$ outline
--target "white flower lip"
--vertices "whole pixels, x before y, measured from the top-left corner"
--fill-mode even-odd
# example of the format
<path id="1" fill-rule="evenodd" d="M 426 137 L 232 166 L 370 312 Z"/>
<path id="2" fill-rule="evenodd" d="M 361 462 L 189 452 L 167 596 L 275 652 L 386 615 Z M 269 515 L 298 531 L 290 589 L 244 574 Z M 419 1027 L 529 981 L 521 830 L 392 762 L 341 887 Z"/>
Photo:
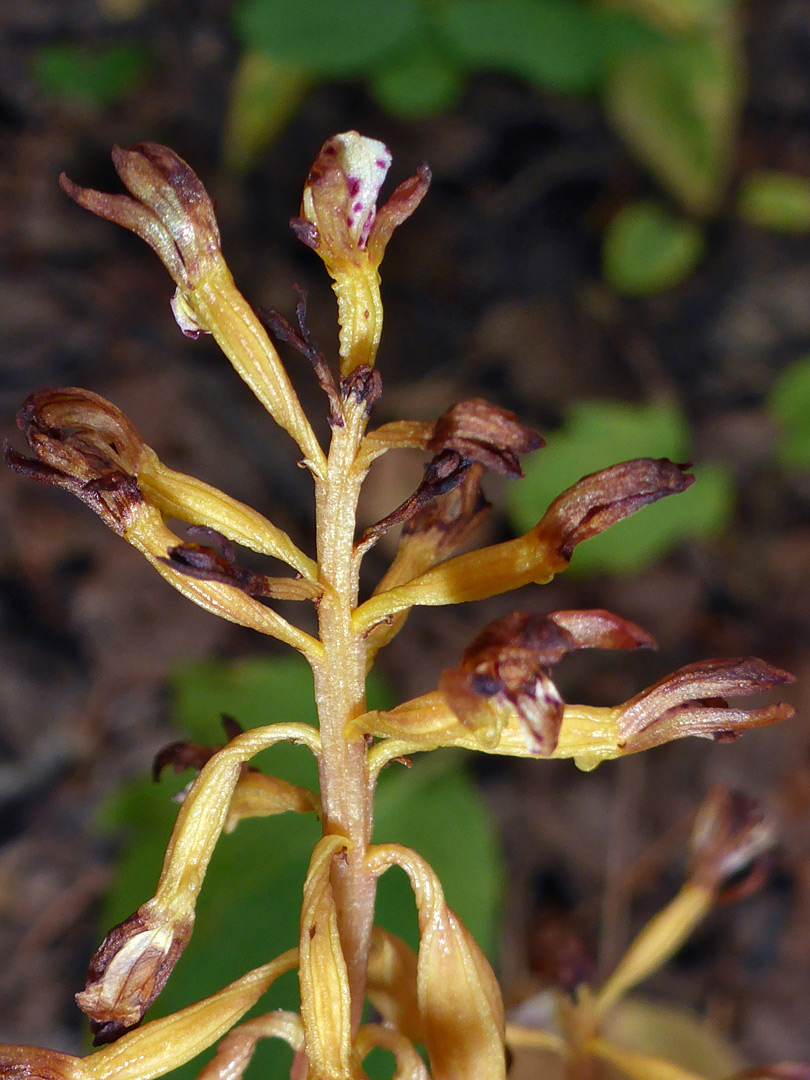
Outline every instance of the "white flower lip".
<path id="1" fill-rule="evenodd" d="M 335 148 L 338 162 L 347 177 L 350 201 L 347 217 L 347 227 L 360 248 L 365 248 L 375 219 L 379 192 L 392 162 L 391 151 L 381 142 L 361 135 L 354 131 L 338 134 L 331 141 Z"/>

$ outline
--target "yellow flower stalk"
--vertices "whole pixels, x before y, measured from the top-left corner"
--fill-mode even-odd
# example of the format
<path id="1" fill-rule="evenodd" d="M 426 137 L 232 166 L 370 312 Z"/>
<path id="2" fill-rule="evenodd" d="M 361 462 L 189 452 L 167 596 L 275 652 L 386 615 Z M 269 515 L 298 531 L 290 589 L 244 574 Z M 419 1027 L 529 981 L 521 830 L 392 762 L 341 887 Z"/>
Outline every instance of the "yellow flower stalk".
<path id="1" fill-rule="evenodd" d="M 722 891 L 722 883 L 764 841 L 755 816 L 742 804 L 715 808 L 697 832 L 685 890 L 639 937 L 600 992 L 581 987 L 562 1034 L 507 1029 L 496 975 L 467 929 L 446 903 L 439 878 L 418 852 L 371 838 L 378 772 L 393 759 L 443 746 L 534 759 L 571 758 L 583 769 L 690 734 L 723 741 L 793 713 L 784 703 L 743 710 L 725 700 L 783 686 L 792 676 L 753 657 L 691 663 L 619 705 L 586 706 L 564 701 L 550 669 L 578 648 L 629 650 L 655 645 L 647 631 L 606 610 L 519 611 L 480 628 L 460 657 L 449 657 L 437 688 L 385 712 L 368 711 L 365 693 L 366 672 L 413 608 L 470 602 L 549 580 L 567 567 L 575 547 L 648 504 L 686 490 L 694 477 L 667 459 L 638 458 L 586 476 L 556 498 L 524 536 L 458 555 L 486 515 L 485 474 L 520 477 L 520 455 L 542 448 L 543 439 L 506 410 L 477 397 L 450 405 L 434 422 L 399 420 L 368 430 L 383 384 L 375 366 L 383 328 L 379 270 L 387 242 L 427 194 L 431 174 L 425 165 L 376 206 L 392 156 L 382 143 L 348 131 L 325 142 L 306 181 L 294 233 L 324 261 L 337 297 L 338 355 L 332 363 L 311 339 L 301 292 L 294 325 L 277 312 L 266 317 L 275 335 L 307 356 L 324 391 L 331 441 L 321 447 L 269 334 L 235 286 L 224 259 L 212 201 L 192 169 L 168 148 L 147 142 L 113 154 L 126 194 L 100 194 L 62 178 L 63 189 L 80 205 L 136 233 L 154 249 L 176 282 L 172 312 L 185 335 L 209 334 L 302 454 L 313 487 L 316 528 L 311 552 L 302 550 L 275 523 L 224 493 L 163 463 L 118 408 L 89 391 L 72 388 L 41 390 L 24 402 L 17 419 L 32 456 L 6 444 L 6 460 L 18 474 L 73 492 L 177 589 L 208 612 L 275 638 L 303 654 L 313 670 L 318 727 L 288 717 L 246 732 L 226 717 L 224 745 L 173 744 L 156 757 L 155 769 L 198 770 L 183 799 L 152 898 L 133 898 L 133 914 L 104 937 L 77 998 L 102 1048 L 81 1059 L 31 1047 L 0 1047 L 1 1080 L 148 1080 L 171 1071 L 222 1038 L 202 1080 L 238 1080 L 261 1038 L 282 1038 L 293 1049 L 292 1080 L 364 1080 L 366 1055 L 379 1046 L 393 1054 L 396 1080 L 504 1080 L 507 1044 L 544 1046 L 568 1058 L 572 1078 L 586 1058 L 604 1060 L 638 1080 L 675 1080 L 678 1074 L 623 1058 L 601 1041 L 600 1022 L 629 989 L 665 960 Z M 245 818 L 279 813 L 317 814 L 321 828 L 303 889 L 298 943 L 216 994 L 161 1020 L 143 1021 L 193 932 L 196 902 L 217 841 Z M 411 495 L 377 523 L 357 522 L 358 500 L 370 465 L 383 454 L 406 451 L 427 455 L 423 478 Z M 391 865 L 404 869 L 413 887 L 420 938 L 418 952 L 374 923 L 377 880 Z M 317 792 L 256 771 L 250 759 L 282 740 L 307 745 L 318 763 Z M 301 1009 L 243 1018 L 278 975 L 296 967 Z M 401 526 L 398 551 L 374 588 L 360 595 L 361 561 L 381 536 Z M 273 606 L 281 599 L 313 604 L 318 630 L 281 616 Z M 240 563 L 240 547 L 282 564 L 260 573 Z M 369 1001 L 379 1016 L 363 1017 Z"/>

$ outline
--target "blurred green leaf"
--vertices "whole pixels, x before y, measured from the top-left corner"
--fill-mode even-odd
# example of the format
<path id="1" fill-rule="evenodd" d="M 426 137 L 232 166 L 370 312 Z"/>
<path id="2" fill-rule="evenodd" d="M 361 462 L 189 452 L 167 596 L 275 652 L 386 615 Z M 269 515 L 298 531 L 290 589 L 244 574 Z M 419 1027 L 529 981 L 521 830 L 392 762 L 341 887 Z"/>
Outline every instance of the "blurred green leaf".
<path id="1" fill-rule="evenodd" d="M 124 42 L 93 49 L 68 43 L 60 42 L 41 47 L 33 57 L 33 74 L 41 89 L 51 95 L 95 106 L 101 106 L 120 99 L 133 89 L 147 72 L 150 62 L 150 56 L 145 46 L 134 42 Z"/>
<path id="2" fill-rule="evenodd" d="M 291 117 L 310 83 L 299 68 L 281 63 L 258 51 L 247 51 L 239 58 L 231 86 L 223 136 L 223 155 L 227 167 L 238 172 L 248 169 Z"/>
<path id="3" fill-rule="evenodd" d="M 287 948 L 297 940 L 301 894 L 311 851 L 321 831 L 313 815 L 288 814 L 243 822 L 217 845 L 198 903 L 196 927 L 190 943 L 150 1015 L 163 1015 L 202 997 Z M 445 754 L 419 762 L 410 770 L 392 765 L 380 778 L 376 803 L 376 838 L 409 844 L 430 860 L 442 880 L 449 900 L 486 950 L 493 950 L 500 899 L 501 863 L 495 828 L 459 757 Z M 264 657 L 228 664 L 213 660 L 179 669 L 173 680 L 173 715 L 184 736 L 206 743 L 222 742 L 220 712 L 232 713 L 246 728 L 276 721 L 315 721 L 312 676 L 307 664 L 295 657 Z M 152 894 L 177 809 L 169 796 L 191 776 L 173 777 L 167 773 L 158 786 L 146 780 L 128 784 L 107 806 L 103 819 L 105 828 L 123 835 L 124 843 L 102 914 L 102 933 L 126 916 Z M 404 875 L 391 871 L 382 878 L 377 921 L 416 943 L 414 901 Z M 316 765 L 306 748 L 280 744 L 254 759 L 260 768 L 296 783 L 317 786 Z M 252 1075 L 280 1075 L 290 1059 L 289 1050 L 274 1041 L 259 1045 Z M 293 974 L 274 987 L 256 1009 L 297 1008 L 297 982 Z M 372 673 L 369 682 L 369 706 L 388 709 L 394 704 L 387 686 Z M 199 1058 L 173 1075 L 190 1080 L 202 1067 Z M 378 1075 L 392 1075 L 388 1060 L 381 1060 Z"/>
<path id="4" fill-rule="evenodd" d="M 733 28 L 723 27 L 711 34 L 678 35 L 644 51 L 622 53 L 616 60 L 606 80 L 605 105 L 610 121 L 635 155 L 688 211 L 703 215 L 715 210 L 727 184 L 742 95 L 745 64 L 738 38 Z"/>
<path id="5" fill-rule="evenodd" d="M 666 402 L 637 406 L 617 402 L 583 401 L 573 405 L 564 428 L 548 441 L 550 445 L 524 463 L 525 478 L 507 488 L 509 517 L 517 532 L 529 531 L 553 499 L 583 476 L 616 463 L 642 456 L 663 457 L 682 462 L 689 457 L 690 430 L 687 421 L 678 407 Z M 723 529 L 730 517 L 734 502 L 733 485 L 727 472 L 718 465 L 708 463 L 696 469 L 697 482 L 683 494 L 666 497 L 575 548 L 570 570 L 582 574 L 631 572 L 642 568 L 671 551 L 682 539 L 714 535 Z"/>
<path id="6" fill-rule="evenodd" d="M 447 0 L 436 10 L 436 18 L 451 47 L 468 67 L 490 68 L 528 79 L 550 89 L 563 92 L 585 92 L 596 88 L 602 73 L 602 53 L 597 16 L 576 0 Z"/>
<path id="7" fill-rule="evenodd" d="M 704 254 L 705 242 L 700 228 L 693 222 L 673 216 L 661 205 L 651 200 L 627 205 L 612 219 L 604 237 L 602 258 L 603 274 L 607 283 L 619 293 L 630 296 L 641 296 L 656 293 L 674 286 L 692 273 Z"/>
<path id="8" fill-rule="evenodd" d="M 385 57 L 371 73 L 371 92 L 377 102 L 391 114 L 409 120 L 417 119 L 451 107 L 460 96 L 464 83 L 464 74 L 453 59 L 429 31 L 426 30 L 410 40 L 404 47 Z"/>
<path id="9" fill-rule="evenodd" d="M 802 234 L 810 230 L 810 178 L 776 171 L 761 171 L 746 176 L 741 184 L 737 209 L 743 219 L 753 224 L 786 233 Z"/>
<path id="10" fill-rule="evenodd" d="M 624 6 L 628 9 L 636 12 L 649 22 L 671 31 L 693 30 L 714 25 L 729 9 L 739 5 L 742 0 L 624 0 Z"/>
<path id="11" fill-rule="evenodd" d="M 249 51 L 259 50 L 281 63 L 293 66 L 310 75 L 325 78 L 362 74 L 387 51 L 406 40 L 418 28 L 421 12 L 418 0 L 342 0 L 338 3 L 321 0 L 240 0 L 235 9 L 235 29 L 242 46 Z"/>
<path id="12" fill-rule="evenodd" d="M 777 453 L 777 460 L 786 469 L 810 468 L 810 356 L 806 356 L 792 364 L 776 379 L 767 400 L 767 410 L 779 429 L 780 437 Z"/>

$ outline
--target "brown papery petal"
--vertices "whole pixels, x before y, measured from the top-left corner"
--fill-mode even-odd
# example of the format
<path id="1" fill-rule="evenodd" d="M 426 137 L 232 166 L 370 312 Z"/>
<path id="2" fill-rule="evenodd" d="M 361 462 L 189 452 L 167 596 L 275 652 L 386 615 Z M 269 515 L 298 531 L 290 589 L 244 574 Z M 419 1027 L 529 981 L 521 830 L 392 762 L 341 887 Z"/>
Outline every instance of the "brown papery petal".
<path id="1" fill-rule="evenodd" d="M 629 700 L 622 708 L 618 727 L 624 741 L 644 731 L 677 707 L 692 704 L 697 708 L 714 705 L 725 708 L 725 697 L 735 697 L 759 693 L 794 681 L 794 676 L 757 658 L 747 657 L 707 660 L 685 666 Z M 733 729 L 731 721 L 726 727 Z M 704 730 L 700 734 L 710 734 Z"/>
<path id="2" fill-rule="evenodd" d="M 618 464 L 586 476 L 564 492 L 551 504 L 536 528 L 537 538 L 554 544 L 563 558 L 570 559 L 576 545 L 599 533 L 645 506 L 669 495 L 684 492 L 694 481 L 694 476 L 685 472 L 686 466 L 676 464 L 667 459 L 640 458 Z"/>
<path id="3" fill-rule="evenodd" d="M 699 808 L 690 840 L 689 876 L 713 891 L 720 889 L 727 880 L 736 876 L 743 870 L 751 867 L 774 843 L 774 830 L 763 809 L 756 800 L 740 792 L 718 787 L 711 791 Z"/>
<path id="4" fill-rule="evenodd" d="M 456 403 L 437 420 L 427 447 L 435 453 L 447 449 L 455 450 L 466 459 L 478 463 L 509 478 L 518 478 L 523 475 L 517 456 L 543 447 L 544 441 L 539 434 L 521 424 L 513 412 L 496 406 L 479 397 Z"/>
<path id="5" fill-rule="evenodd" d="M 76 995 L 77 1003 L 88 1016 L 96 1045 L 114 1040 L 138 1024 L 149 1007 L 161 991 L 190 938 L 194 918 L 175 919 L 152 902 L 148 902 L 107 934 L 90 963 L 85 991 Z"/>
<path id="6" fill-rule="evenodd" d="M 382 260 L 385 249 L 395 229 L 411 216 L 427 193 L 432 177 L 431 170 L 427 164 L 423 163 L 418 166 L 416 174 L 399 184 L 384 205 L 378 209 L 368 242 L 369 256 L 373 264 L 379 264 Z"/>
<path id="7" fill-rule="evenodd" d="M 170 149 L 156 143 L 144 142 L 125 149 L 114 147 L 112 155 L 114 164 L 121 180 L 134 197 L 106 194 L 77 186 L 63 174 L 59 179 L 63 190 L 82 207 L 135 233 L 152 247 L 176 282 L 185 287 L 192 286 L 220 262 L 220 237 L 212 202 L 200 180 L 189 166 Z"/>

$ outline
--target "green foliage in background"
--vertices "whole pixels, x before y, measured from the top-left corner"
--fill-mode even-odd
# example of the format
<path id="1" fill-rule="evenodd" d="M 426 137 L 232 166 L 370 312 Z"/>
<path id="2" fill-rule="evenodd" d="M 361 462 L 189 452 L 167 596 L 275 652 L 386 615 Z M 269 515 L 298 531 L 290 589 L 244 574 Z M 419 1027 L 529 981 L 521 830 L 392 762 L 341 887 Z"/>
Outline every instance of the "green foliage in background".
<path id="1" fill-rule="evenodd" d="M 761 171 L 752 174 L 744 179 L 740 188 L 737 212 L 745 220 L 755 225 L 781 232 L 800 234 L 810 231 L 810 178 L 773 171 Z"/>
<path id="2" fill-rule="evenodd" d="M 287 814 L 245 821 L 219 841 L 197 907 L 197 920 L 192 940 L 150 1015 L 165 1015 L 209 993 L 296 943 L 303 884 L 310 854 L 321 830 L 313 815 Z M 498 838 L 491 818 L 457 754 L 437 753 L 407 769 L 395 763 L 380 778 L 375 814 L 375 839 L 406 843 L 426 857 L 440 876 L 448 899 L 484 949 L 492 956 L 495 948 L 503 876 Z M 181 736 L 210 745 L 223 742 L 220 714 L 229 712 L 246 728 L 278 721 L 314 721 L 313 683 L 309 667 L 299 657 L 257 658 L 230 664 L 211 660 L 179 670 L 173 680 L 173 715 Z M 101 916 L 102 933 L 153 893 L 166 842 L 178 809 L 170 795 L 192 777 L 190 773 L 177 778 L 167 773 L 158 785 L 146 780 L 131 782 L 112 801 L 104 813 L 104 827 L 122 840 L 122 849 Z M 381 878 L 376 921 L 418 946 L 414 899 L 405 875 L 396 870 Z M 281 743 L 254 759 L 257 767 L 295 783 L 317 788 L 316 765 L 306 748 Z M 289 1059 L 289 1050 L 276 1041 L 261 1044 L 248 1075 L 276 1075 Z M 294 1008 L 298 999 L 295 973 L 284 976 L 259 1005 L 258 1012 L 277 1007 Z M 388 689 L 373 674 L 369 681 L 370 707 L 392 707 Z M 202 1067 L 199 1060 L 172 1075 L 190 1080 Z M 385 1055 L 379 1055 L 379 1077 L 392 1075 Z"/>
<path id="3" fill-rule="evenodd" d="M 135 42 L 121 42 L 93 49 L 64 42 L 57 42 L 40 48 L 33 58 L 33 74 L 40 88 L 47 94 L 94 107 L 98 107 L 114 103 L 140 85 L 150 66 L 150 54 L 145 46 Z"/>
<path id="4" fill-rule="evenodd" d="M 507 490 L 509 518 L 517 532 L 529 531 L 553 499 L 583 475 L 638 456 L 667 457 L 678 462 L 690 460 L 690 428 L 679 407 L 667 402 L 639 405 L 602 401 L 582 401 L 573 406 L 561 431 L 524 465 L 525 479 L 510 485 Z M 625 573 L 641 569 L 668 553 L 683 539 L 712 536 L 722 531 L 730 517 L 734 503 L 733 484 L 728 472 L 715 463 L 702 463 L 695 470 L 697 481 L 683 494 L 657 502 L 575 548 L 570 571 L 578 574 Z"/>
<path id="5" fill-rule="evenodd" d="M 603 247 L 603 275 L 606 282 L 618 293 L 629 296 L 643 296 L 667 289 L 689 276 L 699 263 L 705 249 L 705 242 L 701 230 L 694 222 L 672 215 L 659 202 L 642 201 L 626 205 L 612 220 L 605 235 Z"/>
<path id="6" fill-rule="evenodd" d="M 789 470 L 810 468 L 810 356 L 806 356 L 788 367 L 775 381 L 768 398 L 767 409 L 778 429 L 780 436 L 777 451 L 777 460 L 785 468 Z"/>

